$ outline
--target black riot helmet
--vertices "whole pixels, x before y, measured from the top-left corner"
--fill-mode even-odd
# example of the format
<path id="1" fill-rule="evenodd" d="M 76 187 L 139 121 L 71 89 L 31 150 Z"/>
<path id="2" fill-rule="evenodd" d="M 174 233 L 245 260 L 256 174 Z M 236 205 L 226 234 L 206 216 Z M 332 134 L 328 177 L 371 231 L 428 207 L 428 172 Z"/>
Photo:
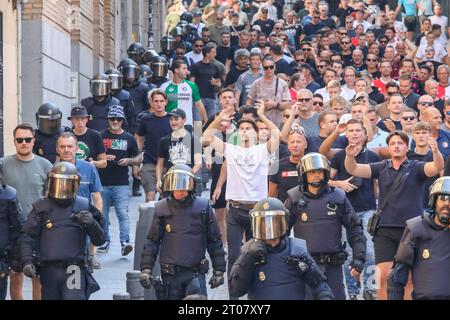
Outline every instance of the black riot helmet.
<path id="1" fill-rule="evenodd" d="M 145 51 L 145 50 L 141 43 L 137 42 L 133 42 L 129 47 L 127 51 L 128 57 L 134 61 L 139 65 L 140 64 L 142 64 L 142 56 Z"/>
<path id="2" fill-rule="evenodd" d="M 328 159 L 321 154 L 315 152 L 311 152 L 304 156 L 301 160 L 300 164 L 297 166 L 298 170 L 298 174 L 301 182 L 306 189 L 307 184 L 317 187 L 321 187 L 327 185 L 328 181 L 329 181 L 331 168 Z M 317 170 L 324 170 L 324 178 L 319 182 L 308 182 L 307 177 L 307 172 L 314 171 Z"/>
<path id="3" fill-rule="evenodd" d="M 110 79 L 106 74 L 102 73 L 95 75 L 90 82 L 90 87 L 91 93 L 94 98 L 95 99 L 103 97 L 105 98 L 109 96 L 111 91 L 111 84 Z"/>
<path id="4" fill-rule="evenodd" d="M 430 188 L 429 199 L 429 207 L 435 211 L 438 218 L 441 223 L 445 225 L 450 225 L 450 213 L 447 209 L 447 213 L 441 211 L 437 213 L 436 203 L 438 196 L 450 196 L 450 176 L 445 176 L 438 179 L 434 182 Z"/>
<path id="5" fill-rule="evenodd" d="M 185 36 L 189 34 L 190 32 L 190 25 L 187 21 L 181 20 L 177 25 L 177 27 L 181 28 L 182 34 L 182 36 Z"/>
<path id="6" fill-rule="evenodd" d="M 191 12 L 187 11 L 182 14 L 181 13 L 180 20 L 182 21 L 186 21 L 188 23 L 192 23 L 193 21 L 193 14 Z"/>
<path id="7" fill-rule="evenodd" d="M 288 230 L 288 220 L 289 218 L 288 211 L 279 199 L 269 197 L 259 201 L 250 212 L 252 232 L 255 239 L 262 240 L 269 240 L 279 238 L 284 236 Z"/>
<path id="8" fill-rule="evenodd" d="M 152 78 L 153 72 L 150 67 L 146 64 L 145 64 L 140 65 L 141 74 L 140 72 L 141 78 L 148 80 L 146 79 Z"/>
<path id="9" fill-rule="evenodd" d="M 173 28 L 170 32 L 170 35 L 174 37 L 175 38 L 179 36 L 182 37 L 184 36 L 184 32 L 181 26 L 177 25 L 177 26 Z"/>
<path id="10" fill-rule="evenodd" d="M 62 203 L 65 203 L 72 200 L 76 197 L 80 181 L 80 177 L 77 169 L 74 165 L 68 162 L 62 161 L 63 162 L 56 163 L 48 174 L 47 177 L 47 196 L 53 199 Z"/>
<path id="11" fill-rule="evenodd" d="M 153 59 L 151 66 L 154 76 L 158 78 L 162 78 L 166 77 L 168 71 L 169 65 L 168 61 L 163 57 L 159 56 Z"/>
<path id="12" fill-rule="evenodd" d="M 142 57 L 143 61 L 143 63 L 149 65 L 147 66 L 151 67 L 151 64 L 154 57 L 158 57 L 159 56 L 157 52 L 155 50 L 151 49 L 150 49 L 146 51 L 145 52 Z"/>
<path id="13" fill-rule="evenodd" d="M 184 164 L 178 164 L 171 167 L 163 177 L 162 188 L 163 192 L 182 191 L 189 191 L 190 194 L 194 194 L 196 187 L 196 179 L 195 175 L 190 167 Z"/>
<path id="14" fill-rule="evenodd" d="M 133 60 L 129 59 L 123 63 L 119 69 L 123 76 L 125 86 L 128 87 L 132 86 L 138 82 L 140 78 L 140 67 Z"/>
<path id="15" fill-rule="evenodd" d="M 105 74 L 109 77 L 111 84 L 111 88 L 110 86 L 111 92 L 113 92 L 114 93 L 121 90 L 123 87 L 123 76 L 118 69 L 109 69 L 105 71 Z"/>
<path id="16" fill-rule="evenodd" d="M 175 38 L 171 35 L 167 35 L 167 36 L 162 37 L 160 41 L 161 48 L 164 53 L 170 53 L 174 51 L 177 44 L 177 42 Z"/>
<path id="17" fill-rule="evenodd" d="M 46 103 L 41 105 L 36 113 L 36 120 L 39 132 L 45 135 L 51 136 L 59 133 L 61 126 L 62 111 L 53 103 Z"/>

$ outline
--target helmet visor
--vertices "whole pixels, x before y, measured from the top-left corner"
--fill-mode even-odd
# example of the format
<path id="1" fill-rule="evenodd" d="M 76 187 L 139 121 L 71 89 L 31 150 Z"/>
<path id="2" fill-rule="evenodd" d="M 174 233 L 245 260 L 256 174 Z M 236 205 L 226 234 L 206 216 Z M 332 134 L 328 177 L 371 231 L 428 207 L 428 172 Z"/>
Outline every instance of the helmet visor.
<path id="1" fill-rule="evenodd" d="M 92 80 L 91 83 L 91 94 L 94 96 L 108 96 L 110 92 L 110 87 L 111 85 L 109 80 Z"/>
<path id="2" fill-rule="evenodd" d="M 167 75 L 168 69 L 168 63 L 164 62 L 156 62 L 152 64 L 152 68 L 153 74 L 157 77 L 164 77 Z"/>
<path id="3" fill-rule="evenodd" d="M 75 198 L 78 190 L 79 182 L 79 177 L 76 175 L 63 175 L 50 173 L 48 180 L 47 193 L 49 197 L 56 199 L 63 200 L 67 200 Z"/>
<path id="4" fill-rule="evenodd" d="M 133 82 L 138 79 L 139 79 L 140 75 L 140 71 L 137 66 L 131 65 L 127 65 L 122 68 L 122 74 L 124 78 L 127 82 Z"/>
<path id="5" fill-rule="evenodd" d="M 111 89 L 112 91 L 121 90 L 123 86 L 123 77 L 122 75 L 112 74 L 110 75 L 109 75 L 111 83 Z"/>
<path id="6" fill-rule="evenodd" d="M 249 214 L 251 215 L 251 220 L 253 235 L 255 239 L 264 240 L 269 240 L 281 237 L 285 235 L 288 229 L 287 224 L 286 213 L 283 211 L 253 211 Z"/>
<path id="7" fill-rule="evenodd" d="M 301 168 L 303 173 L 310 172 L 310 171 L 323 169 L 324 170 L 330 171 L 330 167 L 328 163 L 323 157 L 317 155 L 314 155 L 310 156 L 305 156 L 302 160 Z"/>
<path id="8" fill-rule="evenodd" d="M 171 170 L 164 176 L 163 181 L 163 191 L 167 192 L 168 191 L 195 191 L 195 176 L 188 172 L 181 170 Z"/>
<path id="9" fill-rule="evenodd" d="M 162 50 L 168 52 L 166 51 L 171 51 L 175 50 L 176 42 L 176 40 L 172 38 L 163 38 L 160 43 L 161 44 L 161 48 Z"/>
<path id="10" fill-rule="evenodd" d="M 38 115 L 38 127 L 40 132 L 46 135 L 53 135 L 59 132 L 59 131 L 61 127 L 61 119 L 62 115 L 60 114 L 54 114 L 56 115 L 46 116 Z"/>

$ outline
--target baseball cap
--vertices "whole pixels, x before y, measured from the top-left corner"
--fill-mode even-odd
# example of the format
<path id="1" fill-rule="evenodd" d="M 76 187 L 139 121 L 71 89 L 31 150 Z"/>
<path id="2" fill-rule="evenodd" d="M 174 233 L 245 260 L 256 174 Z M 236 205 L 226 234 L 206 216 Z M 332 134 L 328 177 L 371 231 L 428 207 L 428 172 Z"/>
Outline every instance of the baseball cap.
<path id="1" fill-rule="evenodd" d="M 125 119 L 125 115 L 123 109 L 123 107 L 119 105 L 114 105 L 109 107 L 109 112 L 108 110 L 107 118 L 120 118 Z"/>
<path id="2" fill-rule="evenodd" d="M 71 120 L 72 117 L 89 117 L 89 115 L 86 108 L 84 106 L 80 105 L 75 105 L 71 110 L 71 115 L 66 119 Z"/>
<path id="3" fill-rule="evenodd" d="M 261 32 L 261 27 L 258 25 L 253 25 L 252 28 L 252 30 L 255 30 Z"/>
<path id="4" fill-rule="evenodd" d="M 360 92 L 355 95 L 355 99 L 354 99 L 355 101 L 361 97 L 363 97 L 367 99 L 368 101 L 369 99 L 369 97 L 367 93 L 365 92 Z"/>
<path id="5" fill-rule="evenodd" d="M 184 110 L 177 108 L 179 109 L 175 109 L 168 113 L 170 117 L 171 116 L 178 117 L 182 117 L 184 119 L 186 118 L 186 114 Z"/>
<path id="6" fill-rule="evenodd" d="M 193 15 L 196 16 L 202 16 L 202 12 L 199 10 L 195 10 L 194 12 L 193 10 Z"/>

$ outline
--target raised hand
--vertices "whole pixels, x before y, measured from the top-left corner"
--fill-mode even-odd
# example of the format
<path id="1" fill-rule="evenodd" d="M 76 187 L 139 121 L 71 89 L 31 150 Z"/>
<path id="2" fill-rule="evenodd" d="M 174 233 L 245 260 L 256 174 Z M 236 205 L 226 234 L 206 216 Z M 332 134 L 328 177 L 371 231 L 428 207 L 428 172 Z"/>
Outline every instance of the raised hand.
<path id="1" fill-rule="evenodd" d="M 351 157 L 356 157 L 357 154 L 361 151 L 362 147 L 358 145 L 354 144 L 349 144 L 346 148 L 346 154 Z"/>

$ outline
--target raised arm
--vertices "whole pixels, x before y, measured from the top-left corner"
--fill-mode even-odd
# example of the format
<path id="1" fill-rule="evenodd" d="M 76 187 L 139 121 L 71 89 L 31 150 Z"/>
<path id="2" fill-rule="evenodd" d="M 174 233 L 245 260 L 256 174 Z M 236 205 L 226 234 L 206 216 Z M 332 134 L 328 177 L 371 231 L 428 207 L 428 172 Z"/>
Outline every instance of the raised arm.
<path id="1" fill-rule="evenodd" d="M 445 165 L 444 159 L 437 145 L 435 138 L 429 137 L 428 139 L 428 143 L 432 152 L 433 156 L 433 162 L 427 162 L 424 167 L 424 172 L 427 177 L 432 177 L 438 175 L 444 169 L 444 165 Z"/>
<path id="2" fill-rule="evenodd" d="M 264 112 L 265 108 L 264 102 L 262 101 L 256 105 L 257 107 L 257 113 L 259 117 L 268 127 L 270 131 L 271 135 L 271 136 L 267 144 L 267 149 L 270 154 L 278 149 L 280 140 L 280 132 L 277 126 L 265 116 Z"/>
<path id="3" fill-rule="evenodd" d="M 235 112 L 234 106 L 229 106 L 223 110 L 214 120 L 208 127 L 203 134 L 202 138 L 205 143 L 215 149 L 217 153 L 223 154 L 225 149 L 225 143 L 214 135 L 217 132 L 221 122 L 224 121 L 228 121 L 232 119 Z"/>
<path id="4" fill-rule="evenodd" d="M 345 168 L 347 172 L 354 176 L 370 179 L 372 174 L 370 164 L 359 164 L 357 163 L 355 158 L 357 154 L 361 151 L 362 147 L 354 144 L 349 144 L 345 150 L 346 150 L 345 164 Z"/>

